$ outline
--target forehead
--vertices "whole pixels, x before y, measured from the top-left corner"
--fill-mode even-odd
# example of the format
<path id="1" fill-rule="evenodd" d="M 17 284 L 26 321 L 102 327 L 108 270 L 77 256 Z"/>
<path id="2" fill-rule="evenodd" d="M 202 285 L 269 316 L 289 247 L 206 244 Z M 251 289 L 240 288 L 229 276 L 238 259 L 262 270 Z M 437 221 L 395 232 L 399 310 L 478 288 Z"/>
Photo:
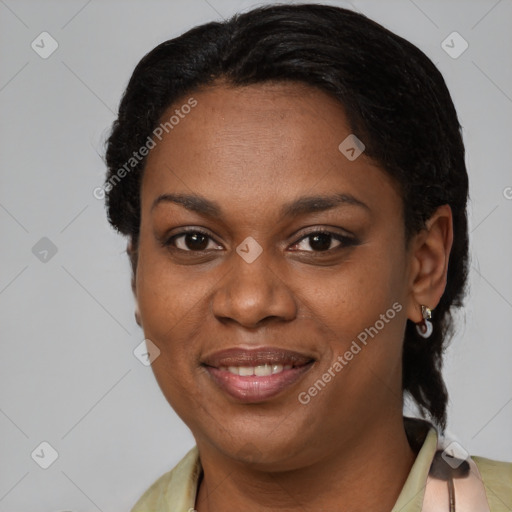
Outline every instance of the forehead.
<path id="1" fill-rule="evenodd" d="M 197 104 L 167 135 L 170 142 L 174 142 L 174 148 L 159 145 L 153 152 L 153 157 L 170 148 L 176 156 L 180 156 L 180 149 L 186 150 L 188 159 L 192 148 L 199 157 L 209 152 L 224 160 L 251 160 L 254 165 L 254 156 L 265 159 L 264 163 L 267 168 L 271 158 L 282 157 L 296 159 L 323 151 L 330 145 L 330 154 L 336 154 L 337 146 L 336 142 L 341 134 L 349 131 L 341 104 L 323 92 L 303 84 L 291 83 L 265 83 L 239 87 L 217 85 L 204 89 L 174 104 L 163 116 L 164 120 L 193 97 Z"/>
<path id="2" fill-rule="evenodd" d="M 168 192 L 193 193 L 209 197 L 213 194 L 218 201 L 249 201 L 255 198 L 277 202 L 286 195 L 293 197 L 307 190 L 317 193 L 330 193 L 334 191 L 355 194 L 365 190 L 365 196 L 383 194 L 383 187 L 391 184 L 388 176 L 363 154 L 351 162 L 338 148 L 351 132 L 341 103 L 322 91 L 304 84 L 290 83 L 266 83 L 240 87 L 219 85 L 202 89 L 182 98 L 170 107 L 162 117 L 163 122 L 174 116 L 173 128 L 167 130 L 148 155 L 143 181 L 143 209 L 157 195 Z M 196 103 L 192 109 L 182 106 Z"/>

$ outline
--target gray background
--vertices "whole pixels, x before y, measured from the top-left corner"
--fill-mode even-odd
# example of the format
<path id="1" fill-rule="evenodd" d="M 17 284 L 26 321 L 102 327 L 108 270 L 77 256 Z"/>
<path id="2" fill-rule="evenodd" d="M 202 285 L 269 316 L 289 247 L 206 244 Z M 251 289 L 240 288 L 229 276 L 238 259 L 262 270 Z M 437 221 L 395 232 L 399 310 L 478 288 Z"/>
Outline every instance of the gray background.
<path id="1" fill-rule="evenodd" d="M 144 337 L 134 320 L 125 243 L 107 224 L 103 203 L 93 197 L 93 190 L 102 184 L 105 169 L 100 155 L 127 80 L 139 59 L 157 44 L 197 24 L 224 17 L 258 4 L 251 1 L 214 0 L 162 1 L 28 1 L 0 0 L 0 48 L 1 168 L 0 213 L 2 255 L 0 279 L 2 350 L 0 360 L 0 511 L 126 511 L 156 478 L 173 466 L 195 442 L 163 397 L 149 368 L 140 363 L 132 352 Z M 449 86 L 464 129 L 472 197 L 469 207 L 472 253 L 470 291 L 459 332 L 447 354 L 445 374 L 450 394 L 449 431 L 471 453 L 512 462 L 512 265 L 512 171 L 512 66 L 512 1 L 357 1 L 351 2 L 324 2 L 359 10 L 420 47 L 437 64 Z M 42 59 L 30 46 L 43 30 L 49 32 L 60 46 L 48 59 Z M 451 58 L 440 45 L 451 32 L 458 31 L 470 46 L 459 58 Z M 30 455 L 45 440 L 58 452 L 58 459 L 45 471 Z M 58 250 L 44 257 L 45 241 L 46 236 Z M 39 447 L 39 463 L 51 455 Z"/>

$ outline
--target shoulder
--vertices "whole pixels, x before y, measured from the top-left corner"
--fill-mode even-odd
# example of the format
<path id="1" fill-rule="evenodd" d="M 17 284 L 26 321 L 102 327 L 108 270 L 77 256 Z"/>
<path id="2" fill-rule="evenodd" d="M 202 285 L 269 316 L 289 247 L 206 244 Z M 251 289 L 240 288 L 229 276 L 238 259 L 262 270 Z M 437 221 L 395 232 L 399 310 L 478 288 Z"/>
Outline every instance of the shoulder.
<path id="1" fill-rule="evenodd" d="M 157 479 L 144 493 L 131 510 L 131 512 L 170 512 L 176 510 L 188 510 L 191 502 L 193 507 L 199 474 L 201 469 L 198 454 L 197 446 L 194 446 L 178 463 L 173 469 L 167 472 Z"/>
<path id="2" fill-rule="evenodd" d="M 483 481 L 491 511 L 497 510 L 512 510 L 512 463 L 489 459 L 484 457 L 476 456 L 471 457 L 477 466 Z"/>

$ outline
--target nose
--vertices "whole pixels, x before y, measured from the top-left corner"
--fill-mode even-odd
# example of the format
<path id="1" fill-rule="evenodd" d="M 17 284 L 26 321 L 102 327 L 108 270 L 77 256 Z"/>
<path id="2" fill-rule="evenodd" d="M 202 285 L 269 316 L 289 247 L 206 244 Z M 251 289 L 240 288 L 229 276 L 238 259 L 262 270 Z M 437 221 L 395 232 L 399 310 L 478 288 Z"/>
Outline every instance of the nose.
<path id="1" fill-rule="evenodd" d="M 236 252 L 229 263 L 231 269 L 218 285 L 212 299 L 212 312 L 218 320 L 225 323 L 231 321 L 247 328 L 256 328 L 273 321 L 291 321 L 297 316 L 297 303 L 291 290 L 279 274 L 276 266 L 272 266 L 264 251 L 260 257 L 251 263 L 247 263 Z"/>

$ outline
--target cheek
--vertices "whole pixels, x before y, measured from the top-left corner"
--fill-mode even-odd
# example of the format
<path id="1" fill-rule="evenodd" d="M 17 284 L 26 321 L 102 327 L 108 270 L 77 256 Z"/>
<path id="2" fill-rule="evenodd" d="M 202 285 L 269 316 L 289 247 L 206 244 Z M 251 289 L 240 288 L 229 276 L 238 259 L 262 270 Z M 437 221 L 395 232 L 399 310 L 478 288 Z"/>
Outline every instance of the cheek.
<path id="1" fill-rule="evenodd" d="M 325 351 L 326 357 L 316 373 L 302 390 L 308 392 L 314 387 L 318 389 L 317 380 L 326 378 L 329 382 L 324 390 L 315 397 L 315 408 L 327 411 L 341 421 L 353 414 L 361 415 L 360 407 L 363 402 L 367 408 L 376 410 L 391 401 L 389 390 L 399 389 L 401 380 L 401 358 L 405 311 L 398 290 L 400 275 L 389 262 L 394 260 L 387 259 L 371 268 L 366 263 L 360 266 L 355 264 L 347 272 L 340 271 L 337 275 L 323 281 L 323 286 L 316 286 L 303 290 L 314 306 L 313 314 L 321 325 L 317 332 L 322 332 L 322 344 L 327 342 L 329 349 Z"/>
<path id="2" fill-rule="evenodd" d="M 191 367 L 191 363 L 197 356 L 196 349 L 191 342 L 195 331 L 201 324 L 201 319 L 195 306 L 206 292 L 205 286 L 201 286 L 201 279 L 184 278 L 185 271 L 174 271 L 165 256 L 141 240 L 139 252 L 139 263 L 137 269 L 137 299 L 145 337 L 153 342 L 160 349 L 160 353 L 151 366 L 161 386 L 164 379 L 167 387 L 184 387 L 185 374 Z"/>
<path id="3" fill-rule="evenodd" d="M 137 299 L 146 335 L 152 334 L 160 343 L 177 336 L 185 325 L 189 325 L 195 313 L 194 305 L 206 293 L 208 287 L 194 271 L 192 266 L 181 266 L 172 265 L 164 252 L 145 230 L 141 237 L 136 281 Z"/>
<path id="4" fill-rule="evenodd" d="M 197 304 L 206 292 L 205 286 L 201 284 L 201 279 L 183 278 L 184 272 L 171 272 L 169 264 L 161 256 L 148 254 L 146 258 L 142 249 L 143 258 L 138 268 L 137 285 L 137 298 L 143 326 L 145 338 L 149 339 L 159 348 L 160 353 L 151 366 L 159 387 L 169 403 L 187 424 L 193 421 L 201 399 L 194 384 L 196 376 L 197 367 L 196 363 L 199 357 L 198 349 L 194 342 L 204 322 L 204 316 L 197 311 Z"/>
<path id="5" fill-rule="evenodd" d="M 337 357 L 346 355 L 349 362 L 343 372 L 353 386 L 366 386 L 363 380 L 377 376 L 387 381 L 397 374 L 401 360 L 402 343 L 405 320 L 404 254 L 392 246 L 376 245 L 372 246 L 362 246 L 354 259 L 348 262 L 336 273 L 313 286 L 305 287 L 302 292 L 314 309 L 314 313 L 329 341 L 331 356 L 326 364 L 331 366 Z M 360 371 L 363 366 L 373 372 Z"/>
<path id="6" fill-rule="evenodd" d="M 336 332 L 344 332 L 350 336 L 354 336 L 363 329 L 371 325 L 395 303 L 403 300 L 402 292 L 404 279 L 402 264 L 403 258 L 398 254 L 390 254 L 376 247 L 362 247 L 355 258 L 340 267 L 338 272 L 334 272 L 319 281 L 318 278 L 310 280 L 301 292 L 309 305 L 313 305 L 319 317 L 324 318 L 326 323 L 332 323 L 337 327 Z"/>

